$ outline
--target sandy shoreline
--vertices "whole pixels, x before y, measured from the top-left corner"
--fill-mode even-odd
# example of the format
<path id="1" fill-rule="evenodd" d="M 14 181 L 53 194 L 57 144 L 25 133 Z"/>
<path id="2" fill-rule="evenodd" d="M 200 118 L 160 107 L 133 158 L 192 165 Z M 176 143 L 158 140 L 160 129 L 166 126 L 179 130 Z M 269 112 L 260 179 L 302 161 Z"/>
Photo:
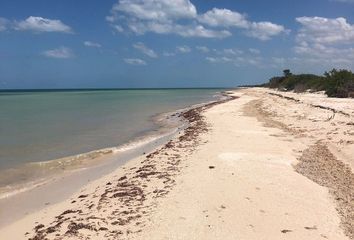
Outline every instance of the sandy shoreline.
<path id="1" fill-rule="evenodd" d="M 116 155 L 126 155 L 124 152 L 138 150 L 148 145 L 154 145 L 154 149 L 157 145 L 161 145 L 160 139 L 171 138 L 178 130 L 183 129 L 184 123 L 174 115 L 176 115 L 184 109 L 155 115 L 151 117 L 151 121 L 155 123 L 156 129 L 152 129 L 142 132 L 125 143 L 117 146 L 109 146 L 105 148 L 97 149 L 87 152 L 80 153 L 60 158 L 43 161 L 20 164 L 16 166 L 3 169 L 0 172 L 0 201 L 18 193 L 25 192 L 33 187 L 42 185 L 47 183 L 46 180 L 79 171 L 89 168 L 104 164 L 107 159 L 112 157 L 121 158 Z M 154 144 L 154 142 L 159 142 L 159 144 Z"/>
<path id="2" fill-rule="evenodd" d="M 66 200 L 29 215 L 0 230 L 0 239 L 272 239 L 350 239 L 354 237 L 352 230 L 354 225 L 353 206 L 354 126 L 354 99 L 343 100 L 327 99 L 320 95 L 284 93 L 280 96 L 268 94 L 273 92 L 263 89 L 242 89 L 233 93 L 236 99 L 193 109 L 183 114 L 190 123 L 190 127 L 162 147 L 146 155 L 134 159 L 112 173 L 92 182 Z M 317 104 L 329 109 L 315 107 Z M 318 157 L 321 153 L 326 157 Z M 333 112 L 330 108 L 338 110 Z"/>
<path id="3" fill-rule="evenodd" d="M 10 187 L 0 188 L 0 219 L 0 228 L 1 228 L 27 215 L 40 210 L 49 205 L 58 203 L 66 199 L 90 182 L 110 173 L 132 159 L 151 151 L 163 145 L 184 129 L 186 124 L 183 119 L 178 117 L 180 113 L 194 107 L 200 106 L 197 104 L 186 108 L 160 114 L 153 116 L 153 121 L 160 127 L 153 131 L 149 131 L 125 144 L 114 147 L 107 148 L 54 160 L 42 162 L 34 163 L 34 165 L 42 165 L 40 171 L 49 172 L 38 176 L 30 181 L 26 177 L 26 173 L 15 174 L 11 178 L 17 177 L 24 180 L 22 185 L 16 182 Z M 37 196 L 41 196 L 40 200 Z"/>

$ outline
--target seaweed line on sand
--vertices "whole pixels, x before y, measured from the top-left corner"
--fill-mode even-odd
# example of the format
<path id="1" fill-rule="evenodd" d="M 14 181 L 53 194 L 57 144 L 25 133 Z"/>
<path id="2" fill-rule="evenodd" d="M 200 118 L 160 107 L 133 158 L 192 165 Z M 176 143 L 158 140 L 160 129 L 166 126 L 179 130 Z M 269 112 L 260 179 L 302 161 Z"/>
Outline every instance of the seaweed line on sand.
<path id="1" fill-rule="evenodd" d="M 328 188 L 331 195 L 334 199 L 336 205 L 336 209 L 340 217 L 342 227 L 345 233 L 350 239 L 354 239 L 354 175 L 351 170 L 347 165 L 340 161 L 331 153 L 326 144 L 318 140 L 314 145 L 303 151 L 302 155 L 299 159 L 299 163 L 293 167 L 295 170 L 321 186 Z M 253 100 L 246 104 L 243 110 L 245 115 L 256 117 L 258 121 L 263 122 L 265 126 L 279 128 L 297 137 L 307 137 L 301 130 L 293 129 L 281 122 L 273 119 L 275 113 L 271 113 L 263 108 L 263 102 L 260 98 L 256 100 Z"/>
<path id="2" fill-rule="evenodd" d="M 334 198 L 336 205 L 336 209 L 340 216 L 342 228 L 343 228 L 346 235 L 353 239 L 354 239 L 354 176 L 349 167 L 340 161 L 331 153 L 326 145 L 320 141 L 305 150 L 299 159 L 299 163 L 294 166 L 295 170 L 306 177 L 320 185 L 328 188 L 330 193 Z"/>
<path id="3" fill-rule="evenodd" d="M 338 113 L 348 117 L 351 115 L 342 111 L 337 110 L 333 108 L 328 107 L 320 105 L 310 104 L 310 106 L 317 108 L 319 108 L 325 110 L 331 111 L 333 113 L 332 117 L 329 118 L 328 121 L 334 118 L 336 113 Z M 270 95 L 279 97 L 287 100 L 297 102 L 295 103 L 300 103 L 305 104 L 298 99 L 294 99 L 296 98 L 286 96 L 281 94 L 273 93 L 267 93 Z"/>
<path id="4" fill-rule="evenodd" d="M 244 106 L 243 111 L 246 116 L 256 117 L 258 121 L 263 123 L 265 127 L 267 127 L 278 128 L 290 133 L 297 137 L 305 137 L 304 130 L 297 129 L 294 129 L 283 123 L 274 119 L 273 117 L 275 117 L 275 113 L 273 112 L 266 111 L 263 107 L 263 102 L 261 99 L 257 99 L 251 101 Z"/>
<path id="5" fill-rule="evenodd" d="M 141 232 L 143 227 L 147 224 L 149 214 L 152 212 L 157 203 L 156 199 L 160 198 L 169 193 L 176 183 L 175 178 L 187 163 L 183 160 L 194 151 L 199 144 L 199 138 L 200 134 L 207 132 L 209 128 L 202 114 L 202 112 L 216 105 L 236 99 L 237 97 L 224 94 L 228 98 L 190 109 L 180 113 L 180 117 L 186 120 L 189 124 L 180 136 L 170 141 L 163 146 L 151 153 L 145 156 L 141 162 L 135 166 L 128 169 L 124 169 L 122 175 L 116 175 L 108 182 L 103 185 L 98 186 L 93 192 L 85 192 L 71 200 L 72 207 L 66 210 L 53 218 L 52 222 L 46 225 L 37 221 L 31 233 L 24 234 L 30 240 L 36 240 L 53 239 L 57 240 L 66 239 L 89 239 L 93 238 L 108 239 L 126 239 L 130 234 Z"/>

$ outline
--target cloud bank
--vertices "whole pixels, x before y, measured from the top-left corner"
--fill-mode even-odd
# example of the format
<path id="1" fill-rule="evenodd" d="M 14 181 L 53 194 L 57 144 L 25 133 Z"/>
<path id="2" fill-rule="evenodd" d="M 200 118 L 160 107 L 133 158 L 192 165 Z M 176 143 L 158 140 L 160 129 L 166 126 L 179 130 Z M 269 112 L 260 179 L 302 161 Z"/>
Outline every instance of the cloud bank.
<path id="1" fill-rule="evenodd" d="M 111 25 L 115 29 L 119 32 L 132 32 L 138 35 L 142 35 L 146 33 L 151 32 L 158 34 L 173 34 L 185 37 L 218 38 L 225 38 L 232 35 L 231 29 L 242 29 L 247 36 L 261 40 L 268 40 L 277 35 L 288 32 L 284 26 L 269 22 L 253 22 L 248 20 L 246 15 L 227 9 L 222 9 L 214 8 L 202 14 L 198 14 L 196 7 L 188 0 L 120 0 L 112 7 L 110 15 L 105 18 Z"/>
<path id="2" fill-rule="evenodd" d="M 309 17 L 305 16 L 296 18 L 296 21 L 301 25 L 296 36 L 296 45 L 294 48 L 296 54 L 306 57 L 307 62 L 310 59 L 318 64 L 329 64 L 345 66 L 351 65 L 354 60 L 354 25 L 347 22 L 346 18 L 339 18 Z"/>

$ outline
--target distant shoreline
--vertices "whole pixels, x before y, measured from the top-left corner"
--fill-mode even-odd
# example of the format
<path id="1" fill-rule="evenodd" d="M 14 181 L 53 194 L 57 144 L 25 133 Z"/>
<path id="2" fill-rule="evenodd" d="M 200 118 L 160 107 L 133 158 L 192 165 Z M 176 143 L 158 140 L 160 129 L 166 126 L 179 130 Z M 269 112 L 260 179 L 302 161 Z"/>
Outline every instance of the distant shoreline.
<path id="1" fill-rule="evenodd" d="M 67 88 L 49 89 L 43 88 L 45 89 L 0 89 L 0 93 L 2 92 L 6 93 L 7 92 L 62 92 L 89 91 L 109 91 L 130 90 L 196 90 L 200 89 L 211 90 L 226 90 L 230 89 L 231 90 L 236 88 L 228 87 L 204 87 L 206 88 L 199 87 L 191 88 L 185 87 L 187 88 L 180 87 L 182 88 Z"/>
<path id="2" fill-rule="evenodd" d="M 12 92 L 0 93 L 0 107 L 2 111 L 0 122 L 2 135 L 0 139 L 0 170 L 15 168 L 14 173 L 18 172 L 17 166 L 27 167 L 28 171 L 34 168 L 36 164 L 49 165 L 47 162 L 51 160 L 66 163 L 72 158 L 77 158 L 81 161 L 84 155 L 100 155 L 102 151 L 116 151 L 117 147 L 134 140 L 141 140 L 141 136 L 157 134 L 158 129 L 164 125 L 163 121 L 172 123 L 173 117 L 167 119 L 157 119 L 155 115 L 177 110 L 195 104 L 215 99 L 221 90 L 148 90 L 138 90 L 130 91 L 124 90 L 116 91 L 81 91 L 49 92 L 45 91 L 35 92 Z M 0 186 L 8 185 L 9 181 L 3 182 L 0 177 Z M 24 171 L 21 175 L 21 179 L 28 175 Z"/>
<path id="3" fill-rule="evenodd" d="M 293 239 L 325 239 L 348 240 L 353 236 L 352 227 L 352 203 L 348 200 L 354 190 L 352 186 L 354 163 L 352 152 L 354 145 L 350 136 L 354 109 L 352 99 L 332 99 L 319 94 L 306 94 L 284 93 L 286 98 L 275 95 L 273 90 L 256 88 L 226 92 L 232 99 L 211 103 L 184 111 L 180 115 L 188 120 L 189 125 L 172 139 L 157 147 L 127 162 L 122 166 L 96 180 L 90 182 L 69 197 L 54 204 L 50 203 L 42 210 L 32 213 L 1 229 L 0 238 L 33 239 L 72 239 L 83 238 L 98 239 L 117 238 L 137 240 L 150 239 L 232 239 L 236 236 L 243 239 L 282 239 L 287 236 Z M 326 109 L 331 108 L 349 113 L 349 116 L 340 113 L 332 117 L 333 112 Z M 319 104 L 327 108 L 312 107 Z M 300 99 L 292 102 L 287 98 Z"/>
<path id="4" fill-rule="evenodd" d="M 12 222 L 11 218 L 17 219 L 26 212 L 38 211 L 45 206 L 45 202 L 55 203 L 64 197 L 68 196 L 81 187 L 88 181 L 101 177 L 118 168 L 126 162 L 158 147 L 171 139 L 186 127 L 185 119 L 178 115 L 191 109 L 206 105 L 213 101 L 195 104 L 186 108 L 176 110 L 172 112 L 164 113 L 154 117 L 159 129 L 147 132 L 143 135 L 116 147 L 109 147 L 62 158 L 39 162 L 34 162 L 22 167 L 25 172 L 27 168 L 31 168 L 37 165 L 44 169 L 42 171 L 48 168 L 49 172 L 42 176 L 36 176 L 32 179 L 2 187 L 0 187 L 0 208 L 16 208 L 16 214 L 12 214 L 12 217 L 3 218 L 4 221 L 0 221 L 0 225 L 7 224 Z M 21 178 L 26 172 L 21 173 L 21 168 L 12 168 L 7 171 L 2 171 L 2 178 L 4 174 L 13 175 L 18 169 L 19 173 L 15 177 Z M 57 199 L 53 199 L 52 188 L 57 188 L 62 196 Z M 64 186 L 70 181 L 77 182 L 64 190 Z M 33 201 L 38 194 L 43 196 L 40 201 Z M 34 199 L 31 204 L 26 203 L 25 198 Z M 221 96 L 216 102 L 222 101 L 225 98 Z M 8 215 L 7 211 L 3 211 L 0 215 Z M 222 96 L 225 93 L 219 92 Z M 53 168 L 58 170 L 53 172 Z"/>

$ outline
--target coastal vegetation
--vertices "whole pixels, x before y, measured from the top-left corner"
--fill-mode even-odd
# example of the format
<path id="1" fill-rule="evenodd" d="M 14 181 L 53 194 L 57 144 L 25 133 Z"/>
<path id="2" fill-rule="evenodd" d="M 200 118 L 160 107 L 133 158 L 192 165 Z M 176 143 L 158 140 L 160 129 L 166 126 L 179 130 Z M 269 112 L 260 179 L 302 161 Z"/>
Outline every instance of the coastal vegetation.
<path id="1" fill-rule="evenodd" d="M 304 92 L 307 91 L 313 92 L 320 91 L 324 91 L 330 97 L 340 97 L 338 98 L 354 97 L 354 73 L 348 70 L 342 69 L 339 70 L 335 69 L 325 72 L 323 76 L 312 74 L 292 74 L 288 68 L 283 71 L 283 76 L 277 76 L 270 79 L 268 83 L 260 85 L 264 87 L 275 88 L 284 91 Z"/>

